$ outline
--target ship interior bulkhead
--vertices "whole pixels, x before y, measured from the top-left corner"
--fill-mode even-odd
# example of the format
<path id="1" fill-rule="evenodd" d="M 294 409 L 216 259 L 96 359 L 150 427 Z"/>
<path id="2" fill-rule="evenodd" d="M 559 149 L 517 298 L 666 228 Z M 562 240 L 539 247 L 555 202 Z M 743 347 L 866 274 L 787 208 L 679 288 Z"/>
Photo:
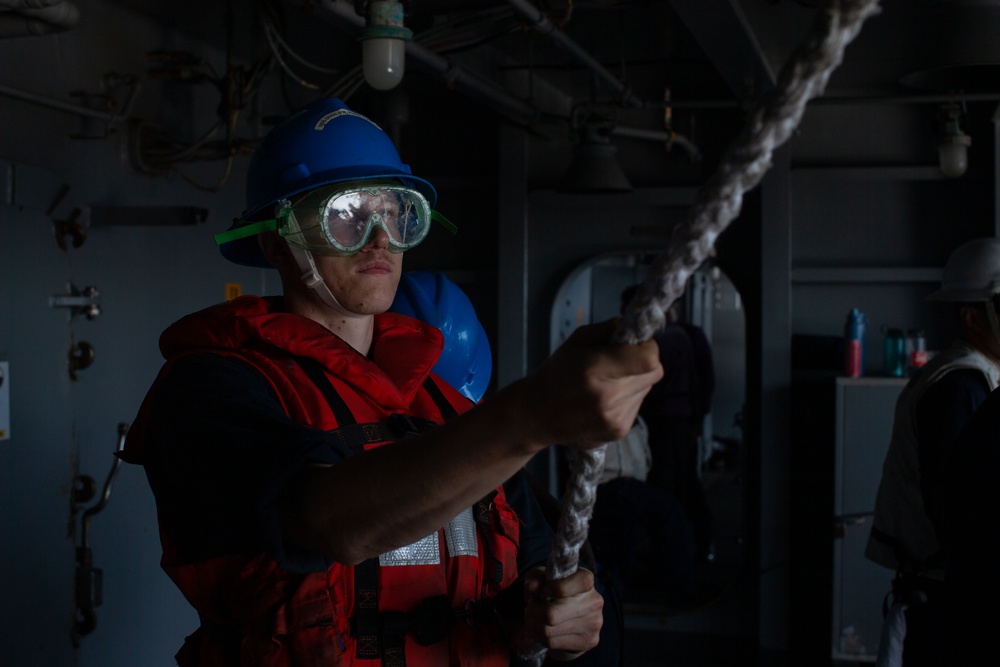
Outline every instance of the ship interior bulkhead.
<path id="1" fill-rule="evenodd" d="M 907 379 L 889 371 L 883 343 L 892 332 L 917 333 L 931 353 L 948 345 L 953 333 L 942 305 L 927 302 L 951 250 L 967 240 L 1000 234 L 1000 0 L 0 0 L 0 664 L 12 667 L 170 666 L 181 643 L 198 625 L 197 615 L 161 569 L 155 503 L 142 470 L 115 457 L 162 360 L 157 342 L 163 329 L 186 314 L 241 294 L 276 294 L 282 287 L 274 271 L 224 262 L 213 239 L 244 212 L 247 163 L 267 131 L 312 100 L 336 96 L 386 130 L 406 163 L 438 189 L 437 209 L 459 228 L 453 235 L 437 225 L 420 247 L 407 252 L 403 269 L 441 272 L 467 293 L 488 336 L 492 365 L 487 395 L 534 371 L 577 327 L 620 315 L 622 290 L 649 278 L 693 238 L 703 252 L 673 292 L 685 319 L 701 328 L 711 346 L 716 385 L 697 445 L 698 474 L 714 519 L 710 549 L 696 562 L 701 594 L 678 602 L 650 587 L 659 565 L 648 543 L 641 544 L 629 594 L 619 601 L 620 646 L 615 663 L 629 667 L 874 665 L 893 573 L 863 556 L 897 397 Z M 554 445 L 531 461 L 527 469 L 549 494 L 560 499 L 572 474 L 565 450 Z M 866 317 L 857 377 L 844 371 L 845 321 L 854 308 Z M 835 50 L 820 51 L 815 43 L 838 28 L 842 9 L 874 7 Z M 737 148 L 770 129 L 777 137 L 752 165 Z M 796 110 L 778 104 L 802 93 L 809 68 L 826 72 Z M 734 190 L 717 187 L 729 169 L 749 176 Z M 370 33 L 391 23 L 398 30 L 386 40 Z"/>

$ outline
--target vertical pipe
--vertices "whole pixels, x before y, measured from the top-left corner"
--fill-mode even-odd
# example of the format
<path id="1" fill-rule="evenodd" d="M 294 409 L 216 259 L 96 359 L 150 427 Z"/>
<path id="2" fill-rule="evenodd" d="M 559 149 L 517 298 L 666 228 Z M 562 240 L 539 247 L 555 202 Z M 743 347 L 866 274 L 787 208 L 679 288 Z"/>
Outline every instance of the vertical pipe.
<path id="1" fill-rule="evenodd" d="M 993 163 L 994 167 L 993 176 L 993 187 L 994 227 L 994 236 L 1000 238 L 1000 106 L 999 104 L 992 117 L 994 136 L 994 150 Z"/>
<path id="2" fill-rule="evenodd" d="M 748 369 L 757 386 L 748 386 L 749 413 L 759 415 L 752 452 L 748 452 L 747 478 L 752 487 L 748 493 L 759 502 L 753 516 L 756 521 L 758 588 L 758 628 L 760 649 L 781 653 L 789 648 L 789 556 L 790 552 L 789 507 L 790 406 L 791 364 L 789 349 L 792 334 L 791 315 L 791 230 L 790 177 L 791 149 L 786 145 L 775 151 L 772 166 L 761 185 L 760 321 L 755 342 L 747 341 Z"/>

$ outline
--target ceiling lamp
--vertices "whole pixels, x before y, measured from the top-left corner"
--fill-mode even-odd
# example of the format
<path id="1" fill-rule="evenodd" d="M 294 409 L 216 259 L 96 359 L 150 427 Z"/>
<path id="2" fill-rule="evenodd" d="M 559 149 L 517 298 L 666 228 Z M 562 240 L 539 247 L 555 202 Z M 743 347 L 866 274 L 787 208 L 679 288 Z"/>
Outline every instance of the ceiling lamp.
<path id="1" fill-rule="evenodd" d="M 578 130 L 571 164 L 563 179 L 562 189 L 566 191 L 607 193 L 632 191 L 632 187 L 616 158 L 617 148 L 609 141 L 613 128 L 612 122 L 600 121 L 587 121 Z"/>
<path id="2" fill-rule="evenodd" d="M 964 174 L 968 165 L 967 150 L 971 143 L 971 138 L 963 132 L 960 125 L 961 115 L 961 107 L 957 104 L 946 104 L 941 107 L 941 112 L 944 118 L 943 131 L 938 141 L 938 148 L 940 169 L 945 176 L 952 178 L 956 178 Z"/>
<path id="3" fill-rule="evenodd" d="M 926 16 L 928 34 L 921 52 L 926 57 L 919 69 L 902 77 L 899 81 L 905 85 L 930 91 L 975 93 L 1000 91 L 1000 28 L 1000 0 L 933 0 Z"/>
<path id="4" fill-rule="evenodd" d="M 399 84 L 403 77 L 405 65 L 405 42 L 412 40 L 412 32 L 403 25 L 403 4 L 399 2 L 378 0 L 372 0 L 367 3 L 368 8 L 365 27 L 361 30 L 363 71 L 364 77 L 368 84 L 378 90 L 390 90 Z"/>

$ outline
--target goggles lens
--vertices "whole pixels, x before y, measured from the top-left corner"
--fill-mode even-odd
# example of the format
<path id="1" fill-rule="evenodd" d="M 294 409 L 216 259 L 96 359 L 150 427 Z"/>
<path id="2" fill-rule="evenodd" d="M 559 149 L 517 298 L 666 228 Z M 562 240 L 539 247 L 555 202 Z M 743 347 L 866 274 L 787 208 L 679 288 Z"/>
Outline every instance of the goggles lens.
<path id="1" fill-rule="evenodd" d="M 279 233 L 291 243 L 313 251 L 329 254 L 353 254 L 369 242 L 373 230 L 378 227 L 387 232 L 390 251 L 402 252 L 420 243 L 429 231 L 432 215 L 429 203 L 419 192 L 402 186 L 379 185 L 342 190 L 323 189 L 310 193 L 295 205 L 283 211 L 278 222 Z"/>

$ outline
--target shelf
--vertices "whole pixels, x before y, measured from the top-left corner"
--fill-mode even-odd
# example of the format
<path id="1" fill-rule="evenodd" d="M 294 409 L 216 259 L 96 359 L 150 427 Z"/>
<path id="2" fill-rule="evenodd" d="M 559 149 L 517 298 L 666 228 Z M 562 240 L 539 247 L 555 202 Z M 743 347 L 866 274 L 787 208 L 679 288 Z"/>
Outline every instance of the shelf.
<path id="1" fill-rule="evenodd" d="M 834 268 L 798 268 L 791 271 L 791 284 L 825 284 L 848 283 L 936 283 L 941 281 L 942 268 L 937 267 L 900 267 L 896 268 L 878 267 L 866 267 L 850 268 L 838 267 Z"/>
<path id="2" fill-rule="evenodd" d="M 814 167 L 792 168 L 791 173 L 793 184 L 819 184 L 850 181 L 881 182 L 908 182 L 956 180 L 945 177 L 937 165 L 922 166 L 853 167 Z"/>
<path id="3" fill-rule="evenodd" d="M 908 378 L 904 377 L 896 377 L 873 375 L 864 375 L 859 377 L 836 377 L 836 383 L 838 387 L 896 387 L 900 389 L 908 383 Z"/>

